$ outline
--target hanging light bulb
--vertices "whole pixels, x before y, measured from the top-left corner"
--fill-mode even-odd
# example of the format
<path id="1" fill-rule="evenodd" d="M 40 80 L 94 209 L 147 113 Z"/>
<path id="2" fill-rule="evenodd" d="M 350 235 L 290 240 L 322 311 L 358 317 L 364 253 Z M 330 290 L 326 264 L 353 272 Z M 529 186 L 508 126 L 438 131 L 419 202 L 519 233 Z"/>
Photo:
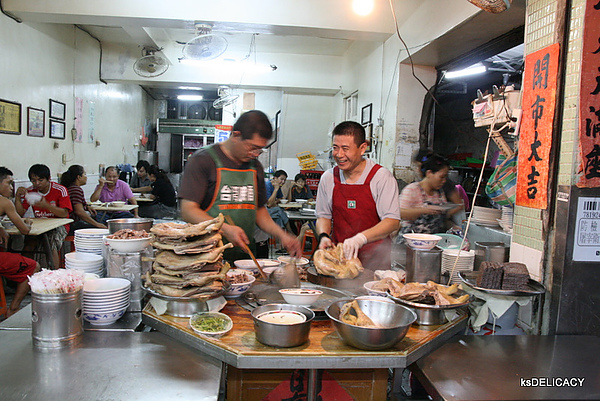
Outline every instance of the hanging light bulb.
<path id="1" fill-rule="evenodd" d="M 373 11 L 374 5 L 374 0 L 353 0 L 352 5 L 353 9 L 355 13 L 361 16 L 365 16 L 369 14 Z"/>

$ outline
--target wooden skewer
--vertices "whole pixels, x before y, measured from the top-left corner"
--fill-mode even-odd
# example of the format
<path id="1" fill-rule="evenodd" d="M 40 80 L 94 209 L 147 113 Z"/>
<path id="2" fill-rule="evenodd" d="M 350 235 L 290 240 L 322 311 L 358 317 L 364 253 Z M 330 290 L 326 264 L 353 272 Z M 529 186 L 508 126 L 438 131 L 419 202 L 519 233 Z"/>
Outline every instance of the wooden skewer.
<path id="1" fill-rule="evenodd" d="M 267 280 L 267 277 L 253 253 L 250 249 L 247 244 L 244 243 L 243 246 L 244 250 L 248 253 L 257 267 L 263 279 Z M 225 215 L 225 219 L 229 225 L 235 225 L 230 215 Z"/>

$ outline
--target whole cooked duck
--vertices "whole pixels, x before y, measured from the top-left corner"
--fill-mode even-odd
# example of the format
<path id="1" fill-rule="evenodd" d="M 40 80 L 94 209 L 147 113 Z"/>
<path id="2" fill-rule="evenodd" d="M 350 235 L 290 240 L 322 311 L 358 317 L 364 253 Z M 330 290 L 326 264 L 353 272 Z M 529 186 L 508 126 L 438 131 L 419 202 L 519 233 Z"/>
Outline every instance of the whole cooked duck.
<path id="1" fill-rule="evenodd" d="M 327 249 L 319 249 L 314 254 L 314 262 L 317 273 L 325 275 L 332 276 L 338 279 L 352 279 L 358 276 L 364 269 L 359 259 L 358 258 L 350 259 L 345 259 L 343 248 L 341 242 L 336 245 L 338 246 Z"/>
<path id="2" fill-rule="evenodd" d="M 468 301 L 469 295 L 467 294 L 457 297 L 452 296 L 457 293 L 459 289 L 457 283 L 450 286 L 441 285 L 432 281 L 425 283 L 412 282 L 404 284 L 392 279 L 384 279 L 373 287 L 379 290 L 388 292 L 393 296 L 408 301 L 427 304 L 432 304 L 440 306 L 449 305 L 455 305 L 462 304 Z"/>

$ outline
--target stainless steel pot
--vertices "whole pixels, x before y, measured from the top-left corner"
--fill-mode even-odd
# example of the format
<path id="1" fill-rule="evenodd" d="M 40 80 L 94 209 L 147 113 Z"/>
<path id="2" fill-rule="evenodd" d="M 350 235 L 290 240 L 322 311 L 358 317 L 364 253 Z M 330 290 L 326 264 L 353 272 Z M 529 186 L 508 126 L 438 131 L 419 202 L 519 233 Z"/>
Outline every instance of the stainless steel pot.
<path id="1" fill-rule="evenodd" d="M 251 313 L 254 323 L 255 331 L 257 340 L 262 343 L 269 346 L 282 348 L 295 347 L 300 345 L 306 342 L 310 331 L 311 323 L 315 315 L 311 309 L 302 306 L 286 304 L 270 304 L 257 307 Z M 264 321 L 256 318 L 263 313 L 278 310 L 292 311 L 301 313 L 306 316 L 306 321 L 300 323 L 288 324 L 277 324 Z"/>
<path id="2" fill-rule="evenodd" d="M 154 220 L 153 218 L 126 218 L 122 219 L 111 219 L 107 221 L 108 227 L 111 234 L 116 232 L 122 229 L 143 230 L 149 232 L 153 224 Z"/>

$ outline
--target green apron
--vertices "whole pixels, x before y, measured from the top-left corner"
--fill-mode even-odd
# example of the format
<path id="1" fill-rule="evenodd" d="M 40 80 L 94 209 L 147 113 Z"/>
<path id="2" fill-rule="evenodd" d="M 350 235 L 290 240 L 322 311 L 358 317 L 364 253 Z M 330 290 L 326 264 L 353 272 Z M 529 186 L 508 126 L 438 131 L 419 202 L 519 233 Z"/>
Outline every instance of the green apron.
<path id="1" fill-rule="evenodd" d="M 225 168 L 221 160 L 212 145 L 208 148 L 208 152 L 214 161 L 216 166 L 216 183 L 215 192 L 212 202 L 205 211 L 210 215 L 215 217 L 220 213 L 230 216 L 235 224 L 243 229 L 247 236 L 250 242 L 249 246 L 253 253 L 255 252 L 254 232 L 256 222 L 257 200 L 257 174 L 254 161 L 250 161 L 250 168 L 242 170 L 237 169 Z M 250 256 L 239 247 L 235 247 L 226 250 L 224 253 L 224 259 L 230 261 L 250 258 Z M 224 237 L 224 242 L 227 242 Z"/>

